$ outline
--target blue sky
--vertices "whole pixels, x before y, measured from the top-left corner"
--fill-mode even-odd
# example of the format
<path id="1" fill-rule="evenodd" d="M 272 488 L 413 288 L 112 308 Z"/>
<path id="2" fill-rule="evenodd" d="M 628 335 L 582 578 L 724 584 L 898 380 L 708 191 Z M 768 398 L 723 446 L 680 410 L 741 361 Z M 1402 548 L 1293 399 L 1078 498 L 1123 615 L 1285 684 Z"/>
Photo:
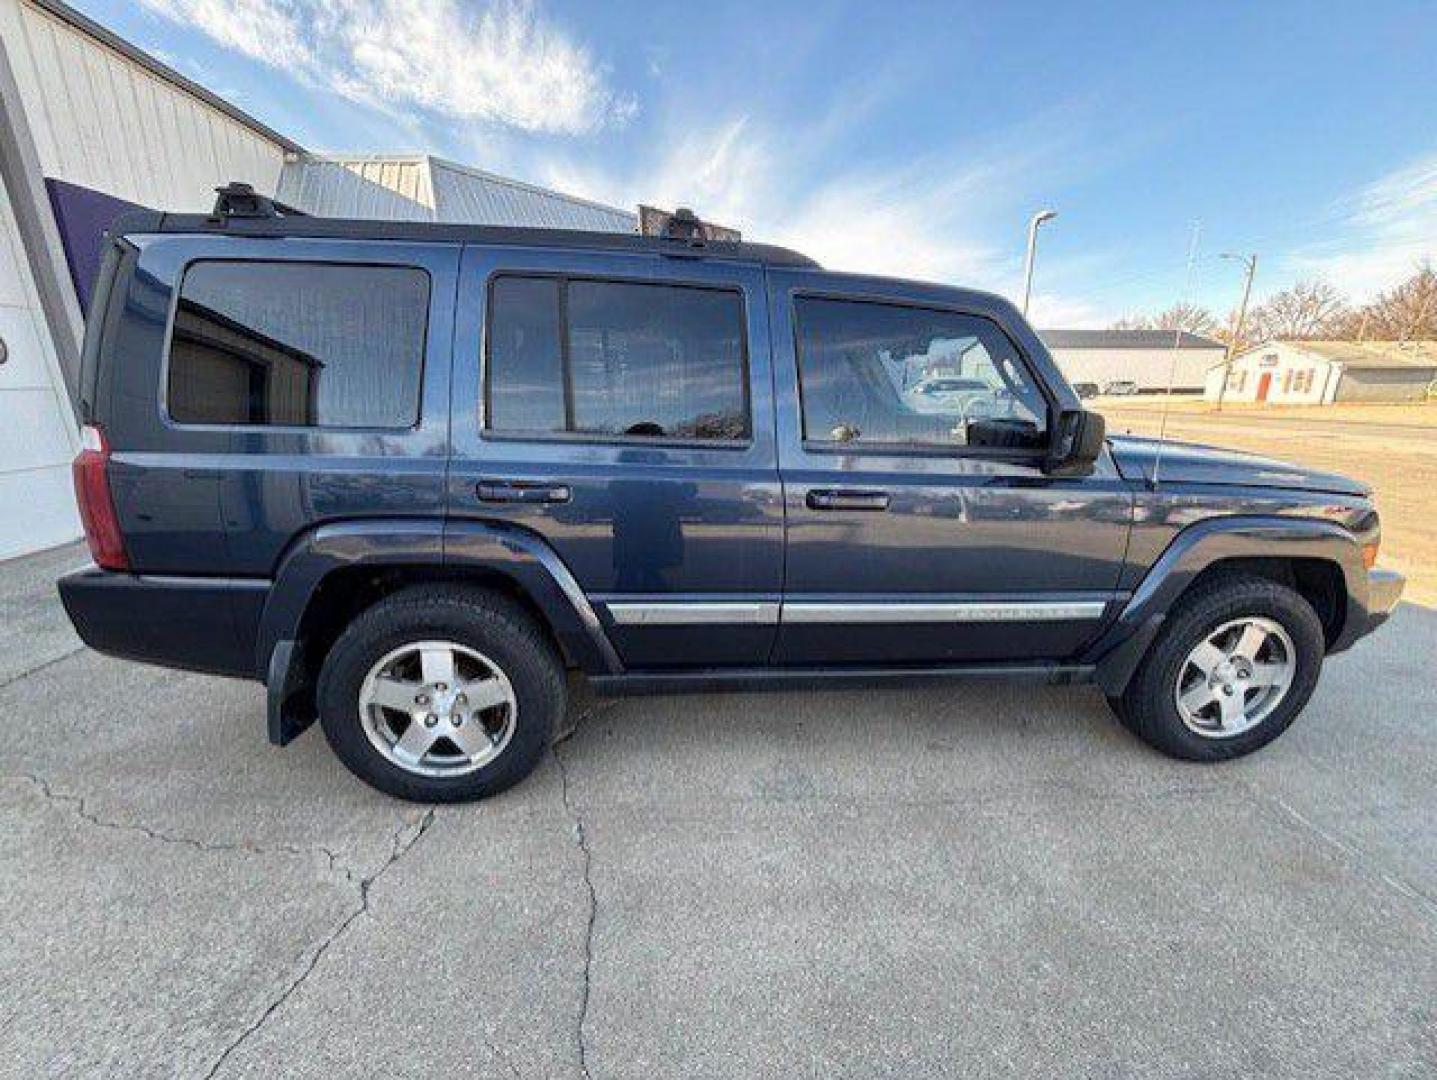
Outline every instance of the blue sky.
<path id="1" fill-rule="evenodd" d="M 1121 315 L 1158 309 L 1187 296 L 1225 315 L 1240 292 L 1240 268 L 1216 257 L 1225 250 L 1260 254 L 1256 297 L 1318 275 L 1359 300 L 1394 283 L 1437 249 L 1437 7 L 1430 3 L 831 3 L 654 3 L 536 0 L 73 0 L 85 12 L 313 150 L 384 152 L 421 150 L 617 204 L 688 205 L 755 238 L 793 244 L 834 267 L 929 278 L 1016 294 L 1027 216 L 1041 206 L 1060 211 L 1042 233 L 1033 314 L 1040 325 L 1101 325 Z M 1198 255 L 1190 287 L 1185 269 L 1194 222 L 1199 223 Z"/>

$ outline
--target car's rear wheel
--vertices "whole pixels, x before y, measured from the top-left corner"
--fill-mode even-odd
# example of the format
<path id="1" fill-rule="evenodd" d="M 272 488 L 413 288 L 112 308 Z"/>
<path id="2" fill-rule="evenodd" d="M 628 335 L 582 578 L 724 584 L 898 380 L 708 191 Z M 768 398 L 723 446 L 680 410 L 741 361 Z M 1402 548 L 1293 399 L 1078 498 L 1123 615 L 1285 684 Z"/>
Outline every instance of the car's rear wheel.
<path id="1" fill-rule="evenodd" d="M 391 795 L 421 801 L 460 801 L 494 795 L 524 778 L 537 764 L 564 709 L 565 684 L 562 664 L 550 641 L 526 610 L 506 597 L 484 590 L 444 586 L 403 590 L 365 611 L 343 633 L 326 656 L 317 690 L 321 724 L 334 753 L 360 778 Z"/>
<path id="2" fill-rule="evenodd" d="M 1311 605 L 1296 591 L 1267 579 L 1243 575 L 1224 575 L 1204 583 L 1177 604 L 1122 696 L 1112 701 L 1115 713 L 1137 735 L 1164 753 L 1187 760 L 1212 761 L 1236 758 L 1262 747 L 1282 733 L 1303 709 L 1315 687 L 1326 648 L 1321 622 Z"/>

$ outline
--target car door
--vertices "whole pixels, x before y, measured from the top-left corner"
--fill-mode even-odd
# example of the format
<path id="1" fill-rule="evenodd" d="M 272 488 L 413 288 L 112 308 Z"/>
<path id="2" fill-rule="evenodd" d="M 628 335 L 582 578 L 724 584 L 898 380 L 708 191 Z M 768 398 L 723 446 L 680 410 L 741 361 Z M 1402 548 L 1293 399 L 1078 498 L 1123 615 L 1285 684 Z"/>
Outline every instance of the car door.
<path id="1" fill-rule="evenodd" d="M 767 659 L 776 629 L 782 570 L 782 505 L 775 450 L 766 299 L 762 269 L 742 263 L 644 254 L 475 247 L 466 249 L 462 269 L 448 507 L 453 523 L 499 521 L 531 531 L 552 548 L 588 597 L 624 664 L 631 669 L 752 664 Z"/>
<path id="2" fill-rule="evenodd" d="M 771 270 L 769 276 L 777 377 L 777 425 L 786 512 L 786 570 L 784 602 L 774 657 L 782 665 L 933 664 L 1048 660 L 1069 657 L 1099 631 L 1113 609 L 1131 515 L 1131 495 L 1106 453 L 1091 476 L 1067 479 L 1044 474 L 1042 460 L 1057 401 L 1048 380 L 1059 378 L 1037 339 L 1006 303 L 976 294 L 881 280 L 841 279 L 815 272 Z"/>

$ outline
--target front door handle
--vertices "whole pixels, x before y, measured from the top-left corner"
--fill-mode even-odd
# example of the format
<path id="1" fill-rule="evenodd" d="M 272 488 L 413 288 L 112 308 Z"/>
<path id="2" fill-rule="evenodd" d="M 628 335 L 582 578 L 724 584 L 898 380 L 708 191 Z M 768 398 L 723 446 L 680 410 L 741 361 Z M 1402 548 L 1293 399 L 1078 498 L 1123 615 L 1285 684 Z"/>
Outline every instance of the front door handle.
<path id="1" fill-rule="evenodd" d="M 476 495 L 482 502 L 546 504 L 569 503 L 572 498 L 572 491 L 569 485 L 544 481 L 498 479 L 484 479 L 479 481 L 476 487 Z"/>
<path id="2" fill-rule="evenodd" d="M 816 510 L 883 511 L 888 509 L 890 502 L 890 496 L 887 492 L 875 490 L 833 489 L 810 489 L 805 497 L 808 508 Z"/>

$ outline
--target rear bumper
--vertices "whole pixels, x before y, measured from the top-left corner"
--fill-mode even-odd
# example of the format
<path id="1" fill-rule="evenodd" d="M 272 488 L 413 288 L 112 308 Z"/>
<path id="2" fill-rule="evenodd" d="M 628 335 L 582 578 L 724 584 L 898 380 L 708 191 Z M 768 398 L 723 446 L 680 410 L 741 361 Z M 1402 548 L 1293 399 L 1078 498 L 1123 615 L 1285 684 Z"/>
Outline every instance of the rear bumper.
<path id="1" fill-rule="evenodd" d="M 255 653 L 260 617 L 271 586 L 267 580 L 153 576 L 109 572 L 90 566 L 62 577 L 57 584 L 66 612 L 82 640 L 95 651 L 127 659 L 193 671 L 263 680 L 264 672 L 256 670 Z"/>

